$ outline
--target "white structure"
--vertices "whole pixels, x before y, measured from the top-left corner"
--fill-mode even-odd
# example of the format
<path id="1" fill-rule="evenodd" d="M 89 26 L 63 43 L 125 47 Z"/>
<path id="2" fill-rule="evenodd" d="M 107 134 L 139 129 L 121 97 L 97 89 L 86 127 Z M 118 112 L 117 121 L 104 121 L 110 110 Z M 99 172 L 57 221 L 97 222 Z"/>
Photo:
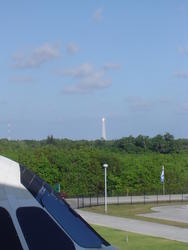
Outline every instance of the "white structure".
<path id="1" fill-rule="evenodd" d="M 108 164 L 103 164 L 104 169 L 105 173 L 104 181 L 105 183 L 105 213 L 107 213 L 107 172 Z"/>
<path id="2" fill-rule="evenodd" d="M 0 231 L 1 238 L 0 245 L 0 249 L 12 249 L 17 250 L 42 249 L 49 250 L 53 249 L 74 250 L 100 249 L 101 250 L 117 250 L 113 247 L 96 233 L 80 216 L 67 205 L 66 201 L 61 199 L 46 182 L 30 170 L 16 162 L 2 156 L 0 156 L 0 220 L 1 224 Z"/>
<path id="3" fill-rule="evenodd" d="M 10 142 L 11 138 L 11 123 L 9 121 L 8 126 L 8 139 Z"/>
<path id="4" fill-rule="evenodd" d="M 106 140 L 106 133 L 105 122 L 105 118 L 102 118 L 102 140 Z"/>

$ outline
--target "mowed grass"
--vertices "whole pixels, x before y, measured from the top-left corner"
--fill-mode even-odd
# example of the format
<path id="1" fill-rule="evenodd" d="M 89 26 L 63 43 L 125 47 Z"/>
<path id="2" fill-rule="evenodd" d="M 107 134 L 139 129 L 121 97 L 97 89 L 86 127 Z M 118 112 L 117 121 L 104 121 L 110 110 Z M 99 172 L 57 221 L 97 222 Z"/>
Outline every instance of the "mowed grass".
<path id="1" fill-rule="evenodd" d="M 179 202 L 172 202 L 170 203 L 165 202 L 161 203 L 157 203 L 159 204 L 154 203 L 142 204 L 131 204 L 133 205 L 126 204 L 112 205 L 108 205 L 108 215 L 116 216 L 121 217 L 130 218 L 134 219 L 147 221 L 170 225 L 184 228 L 188 228 L 188 223 L 177 222 L 173 221 L 166 220 L 153 218 L 147 218 L 142 216 L 138 216 L 138 214 L 150 213 L 154 213 L 155 212 L 150 209 L 153 207 L 162 206 L 177 205 L 188 204 L 188 202 L 181 203 Z M 92 212 L 104 214 L 104 206 L 96 206 L 94 207 L 89 207 L 82 209 L 84 210 Z"/>
<path id="2" fill-rule="evenodd" d="M 121 250 L 173 250 L 187 250 L 188 248 L 188 244 L 164 239 L 147 236 L 133 233 L 126 232 L 114 229 L 99 226 L 93 225 L 91 226 L 103 237 L 110 243 L 114 246 Z"/>

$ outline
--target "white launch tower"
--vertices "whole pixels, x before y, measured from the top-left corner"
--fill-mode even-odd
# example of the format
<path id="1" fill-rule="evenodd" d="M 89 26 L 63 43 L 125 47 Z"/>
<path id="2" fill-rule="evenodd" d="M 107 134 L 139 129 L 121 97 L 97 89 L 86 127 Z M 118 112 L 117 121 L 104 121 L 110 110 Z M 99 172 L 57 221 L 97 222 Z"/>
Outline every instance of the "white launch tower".
<path id="1" fill-rule="evenodd" d="M 105 118 L 102 118 L 102 140 L 106 140 L 106 133 L 105 122 Z"/>
<path id="2" fill-rule="evenodd" d="M 11 124 L 12 123 L 8 122 L 8 139 L 10 142 L 11 138 Z"/>

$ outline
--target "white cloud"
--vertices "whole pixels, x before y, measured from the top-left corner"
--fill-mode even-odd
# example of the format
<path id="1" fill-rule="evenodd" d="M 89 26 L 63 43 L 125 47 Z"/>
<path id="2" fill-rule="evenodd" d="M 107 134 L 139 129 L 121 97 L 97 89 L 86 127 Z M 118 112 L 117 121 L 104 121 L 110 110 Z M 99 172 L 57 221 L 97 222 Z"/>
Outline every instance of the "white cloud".
<path id="1" fill-rule="evenodd" d="M 105 63 L 103 67 L 104 70 L 119 69 L 121 68 L 121 65 L 116 63 Z"/>
<path id="2" fill-rule="evenodd" d="M 141 97 L 133 96 L 134 97 L 130 97 L 126 98 L 126 100 L 131 111 L 148 111 L 152 108 L 153 104 L 153 102 L 149 100 L 147 100 Z"/>
<path id="3" fill-rule="evenodd" d="M 66 69 L 62 71 L 61 72 L 62 75 L 66 76 L 75 77 L 75 78 L 80 77 L 85 77 L 90 75 L 94 72 L 94 68 L 92 64 L 88 63 L 85 63 L 78 66 L 78 67 Z"/>
<path id="4" fill-rule="evenodd" d="M 176 72 L 174 75 L 175 77 L 180 78 L 188 78 L 188 71 L 183 71 L 181 72 Z"/>
<path id="5" fill-rule="evenodd" d="M 70 42 L 67 46 L 67 50 L 68 54 L 72 55 L 78 52 L 79 49 L 77 45 L 76 44 L 71 42 L 71 44 Z"/>
<path id="6" fill-rule="evenodd" d="M 188 102 L 186 102 L 182 104 L 177 108 L 177 112 L 178 114 L 187 115 L 188 113 Z"/>
<path id="7" fill-rule="evenodd" d="M 13 65 L 15 68 L 24 69 L 35 68 L 39 67 L 43 64 L 52 60 L 55 59 L 60 56 L 60 51 L 59 46 L 55 45 L 52 45 L 48 43 L 46 43 L 41 46 L 33 50 L 30 55 L 27 55 L 23 53 L 17 54 L 13 56 Z"/>
<path id="8" fill-rule="evenodd" d="M 0 104 L 3 105 L 7 104 L 7 101 L 3 100 L 0 100 Z M 1 124 L 1 120 L 0 122 Z"/>
<path id="9" fill-rule="evenodd" d="M 164 96 L 162 97 L 161 97 L 156 100 L 157 104 L 167 105 L 171 105 L 175 102 L 174 101 L 172 98 L 165 96 L 167 97 Z"/>
<path id="10" fill-rule="evenodd" d="M 184 13 L 186 10 L 185 6 L 182 2 L 178 7 L 178 10 L 184 14 Z"/>
<path id="11" fill-rule="evenodd" d="M 33 82 L 33 77 L 31 76 L 24 76 L 18 75 L 20 76 L 12 76 L 9 80 L 9 82 L 18 83 L 29 83 Z"/>
<path id="12" fill-rule="evenodd" d="M 64 76 L 67 76 L 72 78 L 76 80 L 76 82 L 75 83 L 70 85 L 66 85 L 63 90 L 64 93 L 87 93 L 96 90 L 107 88 L 111 85 L 111 79 L 105 77 L 105 71 L 102 69 L 98 69 L 96 70 L 92 64 L 86 63 L 85 64 L 81 64 L 80 66 L 73 68 L 62 70 L 64 71 L 60 73 Z"/>
<path id="13" fill-rule="evenodd" d="M 184 47 L 180 47 L 178 48 L 178 52 L 180 55 L 187 54 L 188 54 L 188 45 Z"/>
<path id="14" fill-rule="evenodd" d="M 96 10 L 93 15 L 93 20 L 96 22 L 98 22 L 102 20 L 103 18 L 103 14 L 102 16 L 103 12 L 103 10 L 104 9 L 100 8 Z"/>
<path id="15" fill-rule="evenodd" d="M 182 55 L 184 53 L 184 49 L 181 47 L 179 47 L 178 50 L 179 55 Z"/>
<path id="16" fill-rule="evenodd" d="M 96 78 L 95 76 L 93 77 L 85 78 L 85 79 L 75 84 L 71 85 L 68 86 L 68 85 L 64 87 L 63 92 L 63 93 L 70 94 L 83 94 L 91 92 L 95 90 L 103 89 L 108 88 L 111 84 L 111 79 Z"/>

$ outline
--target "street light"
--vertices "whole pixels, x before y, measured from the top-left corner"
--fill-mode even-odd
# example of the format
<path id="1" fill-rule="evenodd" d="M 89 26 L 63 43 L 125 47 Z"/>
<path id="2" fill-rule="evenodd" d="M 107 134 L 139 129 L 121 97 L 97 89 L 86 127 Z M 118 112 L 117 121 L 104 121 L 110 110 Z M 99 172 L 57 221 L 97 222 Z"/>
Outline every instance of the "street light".
<path id="1" fill-rule="evenodd" d="M 107 213 L 107 172 L 108 164 L 104 163 L 106 164 L 103 164 L 105 174 L 104 178 L 105 186 L 105 213 Z"/>

